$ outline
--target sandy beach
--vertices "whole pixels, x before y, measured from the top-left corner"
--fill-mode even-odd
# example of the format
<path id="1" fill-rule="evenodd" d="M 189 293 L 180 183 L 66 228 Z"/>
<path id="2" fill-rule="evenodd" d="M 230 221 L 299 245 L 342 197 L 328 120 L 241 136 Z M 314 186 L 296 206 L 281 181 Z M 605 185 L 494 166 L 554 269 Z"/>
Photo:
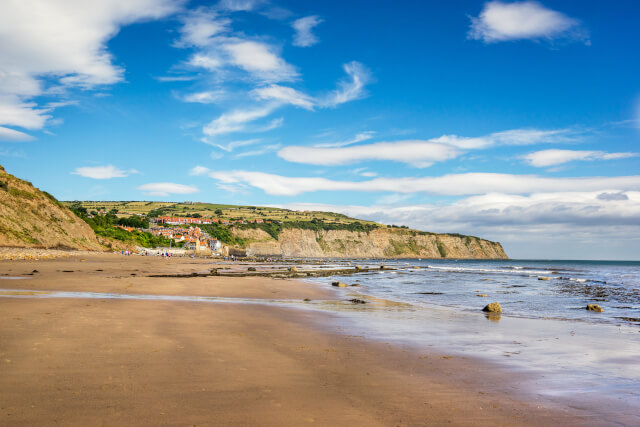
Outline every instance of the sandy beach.
<path id="1" fill-rule="evenodd" d="M 308 425 L 479 425 L 604 425 L 607 421 L 590 417 L 588 412 L 556 406 L 528 397 L 519 386 L 522 375 L 480 360 L 382 342 L 369 341 L 329 325 L 326 314 L 268 304 L 98 298 L 35 298 L 28 296 L 0 299 L 0 425 Z M 223 297 L 245 299 L 337 300 L 341 298 L 332 288 L 297 281 L 255 277 L 151 278 L 150 274 L 174 274 L 207 271 L 212 265 L 211 260 L 92 254 L 57 259 L 0 261 L 0 275 L 27 278 L 0 280 L 0 288 L 39 291 L 93 292 L 138 295 Z"/>

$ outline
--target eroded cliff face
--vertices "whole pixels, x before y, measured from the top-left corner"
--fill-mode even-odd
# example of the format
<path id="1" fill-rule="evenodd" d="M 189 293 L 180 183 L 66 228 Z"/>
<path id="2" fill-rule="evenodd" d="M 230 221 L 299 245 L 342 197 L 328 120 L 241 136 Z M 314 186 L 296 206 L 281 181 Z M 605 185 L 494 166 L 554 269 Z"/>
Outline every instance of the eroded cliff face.
<path id="1" fill-rule="evenodd" d="M 247 255 L 266 256 L 349 258 L 456 258 L 479 259 L 504 259 L 508 258 L 501 244 L 474 237 L 440 234 L 422 234 L 413 230 L 382 228 L 376 229 L 368 233 L 337 230 L 323 231 L 319 232 L 301 229 L 284 229 L 276 240 L 267 233 L 259 229 L 242 230 L 234 228 L 231 232 L 247 241 Z"/>

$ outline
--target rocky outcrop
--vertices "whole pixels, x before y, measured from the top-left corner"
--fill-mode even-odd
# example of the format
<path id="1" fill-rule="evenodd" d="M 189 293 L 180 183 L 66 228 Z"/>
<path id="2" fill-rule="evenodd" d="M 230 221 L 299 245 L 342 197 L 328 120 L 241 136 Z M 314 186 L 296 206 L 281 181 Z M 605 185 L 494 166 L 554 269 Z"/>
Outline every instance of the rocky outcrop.
<path id="1" fill-rule="evenodd" d="M 82 220 L 61 204 L 52 196 L 35 188 L 32 184 L 17 178 L 9 174 L 0 165 L 0 247 L 45 248 L 103 250 L 91 228 Z"/>
<path id="2" fill-rule="evenodd" d="M 413 230 L 381 227 L 368 232 L 359 232 L 340 230 L 317 231 L 302 229 L 283 229 L 276 240 L 263 230 L 257 229 L 242 230 L 234 227 L 231 233 L 247 242 L 246 246 L 247 256 L 276 256 L 332 258 L 435 258 L 502 259 L 508 258 L 500 243 L 490 241 L 470 236 L 425 233 Z"/>

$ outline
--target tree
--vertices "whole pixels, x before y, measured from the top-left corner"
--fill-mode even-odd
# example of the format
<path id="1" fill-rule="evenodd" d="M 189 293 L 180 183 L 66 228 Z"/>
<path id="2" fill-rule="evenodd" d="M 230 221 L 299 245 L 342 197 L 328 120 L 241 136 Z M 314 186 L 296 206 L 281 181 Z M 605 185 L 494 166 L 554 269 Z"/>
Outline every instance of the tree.
<path id="1" fill-rule="evenodd" d="M 222 214 L 223 216 L 223 211 L 220 209 L 216 209 L 214 213 L 217 215 L 221 216 Z"/>

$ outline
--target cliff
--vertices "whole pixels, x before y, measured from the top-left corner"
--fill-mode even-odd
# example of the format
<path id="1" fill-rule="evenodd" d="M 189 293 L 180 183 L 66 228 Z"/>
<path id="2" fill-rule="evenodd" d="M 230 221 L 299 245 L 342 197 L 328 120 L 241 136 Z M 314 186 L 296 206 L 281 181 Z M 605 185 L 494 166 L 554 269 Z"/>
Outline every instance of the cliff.
<path id="1" fill-rule="evenodd" d="M 0 165 L 0 247 L 53 248 L 95 250 L 103 250 L 94 233 L 88 225 L 60 203 L 52 196 L 35 188 L 31 183 L 19 179 L 8 173 Z"/>
<path id="2" fill-rule="evenodd" d="M 325 230 L 319 231 L 291 228 L 282 230 L 277 239 L 260 229 L 245 229 L 233 228 L 231 233 L 247 242 L 245 246 L 248 256 L 273 256 L 335 258 L 456 258 L 479 259 L 504 259 L 508 258 L 500 243 L 490 241 L 470 236 L 426 233 L 413 230 L 381 227 L 367 232 L 358 232 L 343 230 Z"/>

